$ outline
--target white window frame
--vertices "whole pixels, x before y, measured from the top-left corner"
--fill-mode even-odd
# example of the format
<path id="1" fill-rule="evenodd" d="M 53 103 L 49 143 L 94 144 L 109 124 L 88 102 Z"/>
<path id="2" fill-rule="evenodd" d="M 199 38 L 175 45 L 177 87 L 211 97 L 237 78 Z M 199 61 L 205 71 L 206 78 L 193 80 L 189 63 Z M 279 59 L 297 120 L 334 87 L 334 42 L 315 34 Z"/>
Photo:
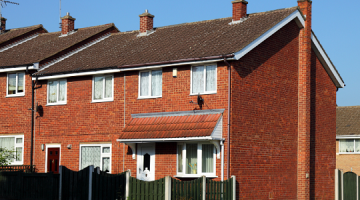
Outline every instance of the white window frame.
<path id="1" fill-rule="evenodd" d="M 112 74 L 102 74 L 104 75 L 99 75 L 93 76 L 92 81 L 92 102 L 109 102 L 114 100 L 114 75 Z M 103 77 L 103 99 L 94 99 L 94 95 L 95 95 L 94 91 L 95 83 L 95 78 L 98 77 Z M 105 83 L 106 77 L 108 77 L 111 76 L 112 78 L 112 97 L 110 98 L 105 98 Z"/>
<path id="2" fill-rule="evenodd" d="M 202 66 L 204 67 L 204 92 L 199 94 L 216 94 L 217 92 L 217 68 L 218 68 L 216 63 L 212 63 L 212 64 L 199 65 L 195 65 L 191 66 L 190 77 L 190 95 L 197 95 L 200 93 L 193 93 L 192 89 L 193 89 L 192 77 L 193 75 L 193 67 L 197 67 Z M 215 71 L 215 85 L 216 83 L 215 91 L 206 91 L 206 67 L 209 66 L 214 66 L 214 65 L 216 66 Z"/>
<path id="3" fill-rule="evenodd" d="M 17 147 L 21 147 L 22 149 L 22 157 L 21 161 L 16 161 L 16 159 L 14 159 L 14 161 L 9 164 L 12 165 L 23 165 L 24 157 L 24 135 L 0 135 L 0 138 L 7 137 L 13 137 L 15 138 L 14 141 L 15 142 L 14 146 L 15 156 L 16 154 L 16 149 Z M 22 143 L 17 145 L 16 140 L 17 139 L 20 138 L 22 139 Z"/>
<path id="4" fill-rule="evenodd" d="M 161 95 L 159 96 L 153 96 L 151 95 L 152 91 L 151 89 L 152 77 L 152 71 L 159 71 L 161 70 L 162 74 L 162 81 L 163 79 L 163 73 L 162 69 L 152 69 L 153 70 L 149 70 L 139 71 L 138 86 L 138 99 L 142 99 L 155 98 L 161 98 L 163 92 L 161 92 Z M 149 88 L 148 92 L 149 90 L 149 95 L 147 96 L 142 96 L 140 95 L 141 87 L 141 73 L 143 73 L 144 72 L 149 72 L 149 82 L 148 86 Z M 162 91 L 162 87 L 163 83 L 161 86 L 161 91 Z"/>
<path id="5" fill-rule="evenodd" d="M 67 79 L 56 79 L 58 80 L 48 80 L 47 87 L 47 105 L 63 105 L 67 104 Z M 50 103 L 49 100 L 49 81 L 57 81 L 57 102 L 55 103 Z M 60 81 L 64 81 L 65 80 L 66 84 L 65 82 L 65 100 L 63 101 L 59 101 L 59 86 Z"/>
<path id="6" fill-rule="evenodd" d="M 355 152 L 355 140 L 359 140 L 360 142 L 360 138 L 355 139 L 353 138 L 350 138 L 346 139 L 339 139 L 339 154 L 360 154 L 360 152 Z M 354 152 L 340 152 L 341 146 L 341 142 L 340 141 L 342 140 L 353 140 L 354 150 Z"/>
<path id="7" fill-rule="evenodd" d="M 6 91 L 6 97 L 18 97 L 25 96 L 25 89 L 26 83 L 25 85 L 26 80 L 26 76 L 25 72 L 8 72 L 7 74 Z M 8 88 L 9 80 L 9 74 L 16 74 L 16 94 L 9 94 Z M 23 92 L 19 93 L 17 92 L 18 84 L 18 78 L 19 74 L 24 74 L 24 75 Z"/>
<path id="8" fill-rule="evenodd" d="M 47 165 L 48 167 L 48 148 L 59 148 L 59 167 L 61 164 L 61 144 L 45 144 L 46 148 L 45 149 L 46 153 L 45 151 L 45 157 L 46 155 L 45 159 L 46 163 L 45 161 L 45 172 L 48 172 Z"/>
<path id="9" fill-rule="evenodd" d="M 176 169 L 177 175 L 174 177 L 187 177 L 191 178 L 194 177 L 194 178 L 203 176 L 203 175 L 210 178 L 214 178 L 217 177 L 216 174 L 216 152 L 215 145 L 214 145 L 211 143 L 199 142 L 201 143 L 177 143 L 176 150 L 177 148 L 176 165 Z M 186 166 L 187 168 L 186 159 L 186 144 L 197 144 L 197 174 L 186 174 Z M 213 167 L 213 173 L 203 173 L 202 170 L 202 145 L 204 144 L 212 144 L 213 146 L 213 162 L 214 160 Z M 182 165 L 183 167 L 182 172 L 179 172 L 178 165 L 178 158 L 179 154 L 178 149 L 178 145 L 183 145 L 182 154 L 183 156 L 182 161 Z"/>
<path id="10" fill-rule="evenodd" d="M 109 144 L 104 143 L 102 144 L 80 144 L 79 153 L 79 170 L 81 170 L 81 147 L 87 146 L 94 147 L 100 147 L 101 154 L 100 155 L 100 170 L 104 170 L 102 169 L 103 163 L 103 158 L 105 157 L 109 157 L 110 159 L 110 168 L 108 173 L 111 173 L 112 165 L 112 144 L 108 143 Z M 110 153 L 104 153 L 102 152 L 104 147 L 110 147 Z M 95 165 L 94 167 L 96 167 Z"/>

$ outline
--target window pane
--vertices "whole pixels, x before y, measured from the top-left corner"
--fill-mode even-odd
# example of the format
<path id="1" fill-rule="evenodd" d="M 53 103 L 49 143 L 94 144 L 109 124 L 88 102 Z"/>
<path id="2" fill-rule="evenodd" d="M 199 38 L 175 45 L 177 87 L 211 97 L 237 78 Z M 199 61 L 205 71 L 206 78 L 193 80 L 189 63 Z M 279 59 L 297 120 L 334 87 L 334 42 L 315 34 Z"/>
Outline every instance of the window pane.
<path id="1" fill-rule="evenodd" d="M 110 172 L 110 158 L 108 157 L 104 157 L 102 160 L 103 164 L 102 167 L 102 171 L 106 171 Z"/>
<path id="2" fill-rule="evenodd" d="M 340 152 L 354 152 L 354 140 L 352 139 L 348 140 L 340 140 Z"/>
<path id="3" fill-rule="evenodd" d="M 24 78 L 25 74 L 23 73 L 18 73 L 18 93 L 20 93 L 24 92 Z"/>
<path id="4" fill-rule="evenodd" d="M 16 161 L 22 161 L 22 147 L 17 147 L 16 150 Z"/>
<path id="5" fill-rule="evenodd" d="M 204 68 L 203 66 L 199 66 L 197 67 L 193 67 L 192 70 L 192 93 L 196 94 L 205 92 L 204 91 Z"/>
<path id="6" fill-rule="evenodd" d="M 104 147 L 102 152 L 105 153 L 110 153 L 110 147 Z"/>
<path id="7" fill-rule="evenodd" d="M 8 94 L 16 94 L 16 74 L 8 74 Z"/>
<path id="8" fill-rule="evenodd" d="M 0 148 L 6 148 L 8 150 L 14 151 L 15 149 L 14 150 L 15 138 L 13 137 L 0 137 Z"/>
<path id="9" fill-rule="evenodd" d="M 96 100 L 104 98 L 102 97 L 103 95 L 103 77 L 95 77 L 94 80 L 94 99 Z"/>
<path id="10" fill-rule="evenodd" d="M 355 152 L 360 152 L 360 140 L 355 140 Z"/>
<path id="11" fill-rule="evenodd" d="M 208 144 L 204 145 L 203 143 L 202 148 L 202 172 L 205 173 L 212 173 L 214 172 L 213 168 L 214 146 L 212 144 Z"/>
<path id="12" fill-rule="evenodd" d="M 22 143 L 22 138 L 17 138 L 16 141 L 17 144 Z"/>
<path id="13" fill-rule="evenodd" d="M 63 80 L 59 82 L 59 101 L 65 101 L 66 97 L 66 82 L 67 81 Z"/>
<path id="14" fill-rule="evenodd" d="M 186 162 L 188 166 L 186 168 L 186 174 L 197 174 L 197 144 L 187 144 L 186 147 Z"/>
<path id="15" fill-rule="evenodd" d="M 107 76 L 105 79 L 105 98 L 112 98 L 112 87 L 113 89 L 112 82 L 112 76 Z"/>
<path id="16" fill-rule="evenodd" d="M 101 157 L 101 148 L 99 147 L 92 147 L 84 146 L 82 147 L 81 148 L 81 169 L 83 169 L 90 165 L 94 165 L 95 169 L 97 167 L 100 167 Z"/>
<path id="17" fill-rule="evenodd" d="M 57 101 L 57 82 L 59 81 L 49 81 L 48 83 L 49 89 L 48 100 L 49 98 L 48 102 L 51 103 L 56 103 Z"/>
<path id="18" fill-rule="evenodd" d="M 178 165 L 178 172 L 183 172 L 183 165 L 182 161 L 183 153 L 182 154 L 183 145 L 179 145 L 176 147 L 178 147 L 177 151 L 178 155 L 177 155 L 178 157 L 178 161 L 177 159 Z"/>
<path id="19" fill-rule="evenodd" d="M 141 72 L 140 75 L 140 96 L 149 96 L 149 72 Z"/>
<path id="20" fill-rule="evenodd" d="M 207 66 L 206 69 L 206 91 L 216 91 L 216 66 L 214 65 L 212 66 Z"/>
<path id="21" fill-rule="evenodd" d="M 152 92 L 151 96 L 161 96 L 162 94 L 162 70 L 155 70 L 157 71 L 152 71 L 152 75 L 151 80 L 152 83 L 151 88 Z"/>

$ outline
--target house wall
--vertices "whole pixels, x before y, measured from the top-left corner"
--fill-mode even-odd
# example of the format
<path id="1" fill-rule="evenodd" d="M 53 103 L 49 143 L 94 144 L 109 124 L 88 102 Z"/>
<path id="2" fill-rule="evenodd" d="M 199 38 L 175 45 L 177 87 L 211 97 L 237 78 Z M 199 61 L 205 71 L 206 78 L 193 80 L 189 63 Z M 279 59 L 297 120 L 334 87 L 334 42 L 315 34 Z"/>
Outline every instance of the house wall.
<path id="1" fill-rule="evenodd" d="M 310 165 L 311 172 L 310 173 L 310 199 L 334 199 L 335 192 L 334 187 L 336 160 L 336 147 L 335 143 L 336 135 L 336 87 L 321 64 L 314 51 L 312 51 L 311 62 L 311 122 Z"/>
<path id="2" fill-rule="evenodd" d="M 342 170 L 344 173 L 347 172 L 351 171 L 359 175 L 360 175 L 360 154 L 339 154 L 339 141 L 337 138 L 336 143 L 336 169 Z"/>
<path id="3" fill-rule="evenodd" d="M 231 108 L 231 139 L 230 143 L 231 149 L 230 159 L 231 163 L 231 175 L 235 175 L 237 180 L 238 199 L 267 199 L 273 197 L 273 199 L 297 199 L 297 176 L 298 102 L 298 71 L 299 29 L 294 20 L 281 29 L 238 61 L 232 63 Z"/>

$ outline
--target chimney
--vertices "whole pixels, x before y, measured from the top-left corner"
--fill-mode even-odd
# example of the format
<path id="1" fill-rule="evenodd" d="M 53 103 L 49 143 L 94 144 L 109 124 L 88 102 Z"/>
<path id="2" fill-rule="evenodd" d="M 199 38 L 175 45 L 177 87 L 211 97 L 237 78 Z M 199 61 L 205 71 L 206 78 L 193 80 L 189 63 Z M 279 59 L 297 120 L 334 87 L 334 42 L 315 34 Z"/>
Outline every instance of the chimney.
<path id="1" fill-rule="evenodd" d="M 238 21 L 243 18 L 247 16 L 247 6 L 248 2 L 244 0 L 234 0 L 236 1 L 232 1 L 233 7 L 232 20 L 234 21 Z"/>
<path id="2" fill-rule="evenodd" d="M 310 166 L 311 158 L 310 156 L 311 124 L 310 116 L 311 106 L 311 53 L 312 49 L 311 48 L 312 4 L 312 0 L 298 0 L 298 5 L 303 15 L 306 16 L 305 25 L 300 31 L 299 36 L 299 57 L 298 64 L 299 62 L 298 77 L 298 149 L 297 184 L 297 199 L 310 199 Z"/>
<path id="3" fill-rule="evenodd" d="M 0 29 L 0 33 L 4 33 L 6 29 L 6 20 L 8 19 L 1 17 L 1 24 Z"/>
<path id="4" fill-rule="evenodd" d="M 148 13 L 148 10 L 145 10 L 145 12 L 143 14 L 139 15 L 140 19 L 140 33 L 147 33 L 145 32 L 149 31 L 153 29 L 153 21 L 154 15 L 150 15 L 152 14 Z"/>
<path id="5" fill-rule="evenodd" d="M 74 31 L 74 22 L 76 19 L 70 16 L 69 12 L 67 12 L 66 16 L 65 16 L 61 18 L 62 22 L 61 29 L 62 29 L 61 31 L 62 35 L 68 34 L 69 32 Z"/>

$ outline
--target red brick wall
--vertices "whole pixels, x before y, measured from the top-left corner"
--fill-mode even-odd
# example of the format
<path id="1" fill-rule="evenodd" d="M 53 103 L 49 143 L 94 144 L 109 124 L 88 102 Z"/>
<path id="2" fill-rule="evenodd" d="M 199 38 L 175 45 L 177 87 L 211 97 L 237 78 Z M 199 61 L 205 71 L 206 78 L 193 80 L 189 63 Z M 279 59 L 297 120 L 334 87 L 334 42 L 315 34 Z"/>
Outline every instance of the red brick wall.
<path id="1" fill-rule="evenodd" d="M 70 32 L 74 30 L 74 20 L 70 19 L 62 19 L 62 29 L 61 33 L 64 34 L 68 34 L 66 33 Z"/>
<path id="2" fill-rule="evenodd" d="M 233 10 L 232 17 L 233 21 L 237 21 L 246 16 L 247 14 L 247 3 L 243 2 L 235 2 L 237 3 L 233 3 Z"/>
<path id="3" fill-rule="evenodd" d="M 230 143 L 231 149 L 230 159 L 231 163 L 231 175 L 236 175 L 238 195 L 238 199 L 267 199 L 272 196 L 276 199 L 297 199 L 297 155 L 298 87 L 298 63 L 299 29 L 295 22 L 291 22 L 238 61 L 231 63 L 233 67 L 232 75 L 231 126 L 231 139 Z"/>
<path id="4" fill-rule="evenodd" d="M 313 51 L 311 57 L 311 146 L 311 160 L 310 165 L 311 169 L 310 178 L 310 199 L 334 199 L 334 185 L 336 161 L 336 88 L 334 84 Z"/>
<path id="5" fill-rule="evenodd" d="M 140 31 L 141 33 L 143 32 L 147 32 L 145 31 L 149 30 L 153 29 L 153 18 L 151 17 L 146 16 L 142 16 L 141 18 L 140 16 Z"/>

